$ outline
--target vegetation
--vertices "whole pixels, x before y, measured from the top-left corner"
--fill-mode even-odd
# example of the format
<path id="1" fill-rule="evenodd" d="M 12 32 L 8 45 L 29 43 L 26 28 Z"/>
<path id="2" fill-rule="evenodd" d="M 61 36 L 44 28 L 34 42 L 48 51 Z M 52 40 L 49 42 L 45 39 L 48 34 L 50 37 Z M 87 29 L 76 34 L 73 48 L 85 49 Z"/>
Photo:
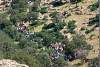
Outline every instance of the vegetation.
<path id="1" fill-rule="evenodd" d="M 61 20 L 62 16 L 57 12 L 54 12 L 50 14 L 50 17 L 55 21 L 52 21 L 52 23 L 47 24 L 46 20 L 44 18 L 44 21 L 38 19 L 39 13 L 44 14 L 48 12 L 47 9 L 47 7 L 42 7 L 38 5 L 42 2 L 39 0 L 30 0 L 33 4 L 29 6 L 30 3 L 27 2 L 27 0 L 12 0 L 11 6 L 7 12 L 3 13 L 0 14 L 0 50 L 0 59 L 12 59 L 18 61 L 19 63 L 23 63 L 29 65 L 29 67 L 49 67 L 54 66 L 59 67 L 63 67 L 65 66 L 67 62 L 64 57 L 66 52 L 71 52 L 74 54 L 75 54 L 75 50 L 78 49 L 90 50 L 91 46 L 87 43 L 85 37 L 82 35 L 76 34 L 75 29 L 76 27 L 75 22 L 77 22 L 73 20 L 68 22 L 68 24 L 67 24 L 63 21 L 59 21 L 57 20 Z M 74 36 L 73 35 L 71 40 L 70 40 L 66 37 L 60 32 L 65 26 L 67 27 L 67 31 L 68 33 L 72 33 Z M 40 25 L 43 24 L 42 30 L 38 32 L 33 30 L 35 29 L 34 28 Z M 98 23 L 94 23 L 94 21 L 97 22 L 99 18 L 93 19 L 93 24 L 97 24 Z M 60 49 L 56 49 L 55 45 L 59 46 L 60 43 L 60 47 L 57 47 Z M 77 0 L 77 3 L 81 1 L 83 0 Z M 91 31 L 87 30 L 86 33 L 88 33 Z M 32 31 L 30 31 L 30 28 L 32 28 Z M 92 20 L 89 24 L 91 24 Z M 54 52 L 54 57 L 53 55 Z M 69 59 L 68 57 L 67 60 Z M 55 55 L 56 53 L 56 57 Z M 30 24 L 27 24 L 28 23 Z M 25 25 L 26 24 L 28 25 Z M 61 47 L 63 48 L 60 48 Z"/>
<path id="2" fill-rule="evenodd" d="M 70 50 L 68 51 L 75 51 L 73 50 L 79 48 L 86 49 L 91 49 L 90 45 L 88 45 L 88 44 L 85 40 L 84 36 L 82 34 L 82 36 L 78 34 L 72 37 L 74 38 L 70 41 L 69 42 L 67 41 L 65 49 L 66 51 Z"/>
<path id="3" fill-rule="evenodd" d="M 97 10 L 98 6 L 99 8 L 99 3 L 97 2 L 93 4 L 88 7 L 88 9 L 89 7 L 91 11 L 93 11 Z"/>
<path id="4" fill-rule="evenodd" d="M 42 9 L 41 7 L 40 13 L 43 13 L 41 14 L 46 13 L 48 12 L 47 7 L 43 7 Z"/>
<path id="5" fill-rule="evenodd" d="M 99 61 L 98 57 L 93 59 L 89 62 L 89 66 L 92 67 L 98 67 L 99 65 Z"/>
<path id="6" fill-rule="evenodd" d="M 97 28 L 99 25 L 99 15 L 96 15 L 96 17 L 88 19 L 90 20 L 88 24 L 88 25 L 92 26 L 90 25 L 96 25 Z"/>
<path id="7" fill-rule="evenodd" d="M 73 20 L 74 21 L 69 21 L 67 26 L 68 32 L 73 33 L 75 33 L 74 29 L 76 28 L 75 21 Z"/>
<path id="8" fill-rule="evenodd" d="M 93 29 L 89 29 L 91 30 L 87 29 L 86 29 L 85 33 L 87 34 L 92 32 L 93 31 L 95 30 Z"/>
<path id="9" fill-rule="evenodd" d="M 56 31 L 55 32 L 60 30 L 63 29 L 66 24 L 63 22 L 54 22 L 56 23 L 51 23 L 48 25 L 44 25 L 43 29 L 50 30 L 51 28 L 52 31 Z"/>
<path id="10" fill-rule="evenodd" d="M 50 3 L 55 7 L 56 7 L 60 6 L 65 4 L 60 1 L 62 0 L 58 1 L 54 1 Z"/>

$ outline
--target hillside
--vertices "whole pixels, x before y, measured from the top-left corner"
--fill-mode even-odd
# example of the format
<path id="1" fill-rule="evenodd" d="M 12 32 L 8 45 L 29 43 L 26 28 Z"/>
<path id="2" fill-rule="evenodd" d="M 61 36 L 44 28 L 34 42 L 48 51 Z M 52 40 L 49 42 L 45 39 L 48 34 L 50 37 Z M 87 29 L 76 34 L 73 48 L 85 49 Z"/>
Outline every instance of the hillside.
<path id="1" fill-rule="evenodd" d="M 19 65 L 19 67 L 64 67 L 98 67 L 98 62 L 94 62 L 97 60 L 98 60 L 99 50 L 99 11 L 98 5 L 99 6 L 98 2 L 95 0 L 8 0 L 10 1 L 6 0 L 4 1 L 0 0 L 0 37 L 1 35 L 0 42 L 0 67 L 18 67 L 18 66 L 15 65 Z M 2 66 L 5 65 L 6 63 L 6 66 Z M 27 64 L 24 66 L 22 65 Z M 11 61 L 14 60 L 16 61 Z"/>

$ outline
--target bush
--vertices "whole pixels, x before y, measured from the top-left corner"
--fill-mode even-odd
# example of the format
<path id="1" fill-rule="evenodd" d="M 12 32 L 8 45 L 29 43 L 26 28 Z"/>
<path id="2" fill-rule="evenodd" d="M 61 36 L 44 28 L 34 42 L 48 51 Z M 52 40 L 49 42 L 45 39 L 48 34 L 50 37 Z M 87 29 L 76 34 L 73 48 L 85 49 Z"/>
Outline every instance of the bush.
<path id="1" fill-rule="evenodd" d="M 5 33 L 1 31 L 0 32 L 0 53 L 2 53 L 4 54 L 0 54 L 1 55 L 2 55 L 2 59 L 5 58 L 10 58 L 10 57 L 12 53 L 13 51 L 14 53 L 14 49 L 16 46 L 14 43 L 13 39 L 12 39 Z"/>
<path id="2" fill-rule="evenodd" d="M 50 17 L 55 18 L 57 17 L 58 12 L 54 12 L 50 14 Z"/>
<path id="3" fill-rule="evenodd" d="M 89 7 L 91 11 L 95 11 L 99 6 L 99 3 L 97 2 L 93 4 L 88 7 L 88 9 Z"/>
<path id="4" fill-rule="evenodd" d="M 84 1 L 82 0 L 70 0 L 72 4 L 78 3 Z"/>
<path id="5" fill-rule="evenodd" d="M 33 56 L 32 56 L 21 50 L 17 50 L 13 55 L 12 53 L 11 59 L 15 60 L 20 63 L 29 65 L 29 67 L 41 67 L 42 64 Z"/>
<path id="6" fill-rule="evenodd" d="M 38 54 L 37 55 L 36 57 L 42 65 L 42 67 L 51 67 L 51 61 L 49 56 L 46 52 L 42 52 Z"/>
<path id="7" fill-rule="evenodd" d="M 60 30 L 63 29 L 63 28 L 66 24 L 63 22 L 57 22 L 59 23 L 55 22 L 57 23 L 51 23 L 48 25 L 44 25 L 43 29 L 46 30 L 52 29 L 50 30 L 54 31 L 55 31 L 55 32 Z"/>
<path id="8" fill-rule="evenodd" d="M 40 13 L 42 13 L 43 14 L 48 12 L 47 7 L 43 7 L 42 9 L 41 7 Z"/>
<path id="9" fill-rule="evenodd" d="M 59 6 L 64 5 L 64 3 L 60 1 L 54 1 L 50 3 L 55 7 Z"/>
<path id="10" fill-rule="evenodd" d="M 48 32 L 39 32 L 41 33 L 37 33 L 36 36 L 39 37 L 43 38 L 43 41 L 42 42 L 44 46 L 48 46 L 52 43 L 58 42 L 62 42 L 60 41 L 64 38 L 62 34 L 58 32 L 50 32 L 52 33 Z"/>
<path id="11" fill-rule="evenodd" d="M 74 21 L 69 21 L 67 26 L 68 32 L 73 33 L 75 33 L 74 29 L 76 28 L 75 21 L 73 20 Z"/>
<path id="12" fill-rule="evenodd" d="M 58 67 L 64 67 L 66 63 L 63 57 L 61 56 L 60 58 L 54 61 L 53 61 L 55 66 Z"/>
<path id="13" fill-rule="evenodd" d="M 95 15 L 97 16 L 89 19 L 90 20 L 88 24 L 88 25 L 92 25 L 96 24 L 97 28 L 99 25 L 99 15 Z"/>
<path id="14" fill-rule="evenodd" d="M 86 29 L 85 33 L 87 34 L 93 31 L 93 29 L 89 30 L 90 29 Z"/>
<path id="15" fill-rule="evenodd" d="M 89 62 L 89 66 L 92 67 L 98 67 L 99 65 L 99 58 L 98 57 L 93 59 Z"/>
<path id="16" fill-rule="evenodd" d="M 67 41 L 65 49 L 67 50 L 65 51 L 73 51 L 75 49 L 80 48 L 84 49 L 89 50 L 92 48 L 86 41 L 85 37 L 82 35 L 76 34 L 76 35 L 72 37 L 74 38 L 70 41 L 69 42 Z"/>

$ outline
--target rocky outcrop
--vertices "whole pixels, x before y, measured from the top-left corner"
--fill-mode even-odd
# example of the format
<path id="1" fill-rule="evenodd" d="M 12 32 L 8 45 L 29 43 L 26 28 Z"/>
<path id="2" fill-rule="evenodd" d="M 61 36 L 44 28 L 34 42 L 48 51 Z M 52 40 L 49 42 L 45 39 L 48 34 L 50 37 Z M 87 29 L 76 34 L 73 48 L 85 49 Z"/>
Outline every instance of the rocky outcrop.
<path id="1" fill-rule="evenodd" d="M 0 59 L 0 67 L 30 67 L 24 64 L 20 64 L 13 60 L 6 59 L 2 59 L 1 61 Z"/>

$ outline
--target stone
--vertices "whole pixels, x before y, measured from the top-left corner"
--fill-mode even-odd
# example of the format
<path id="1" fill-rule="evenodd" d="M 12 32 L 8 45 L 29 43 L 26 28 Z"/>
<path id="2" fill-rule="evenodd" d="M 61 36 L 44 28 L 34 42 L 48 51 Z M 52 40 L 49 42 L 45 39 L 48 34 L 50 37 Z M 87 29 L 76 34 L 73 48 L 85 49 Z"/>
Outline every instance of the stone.
<path id="1" fill-rule="evenodd" d="M 20 64 L 13 60 L 7 59 L 4 59 L 0 60 L 0 67 L 30 67 L 24 64 Z"/>

